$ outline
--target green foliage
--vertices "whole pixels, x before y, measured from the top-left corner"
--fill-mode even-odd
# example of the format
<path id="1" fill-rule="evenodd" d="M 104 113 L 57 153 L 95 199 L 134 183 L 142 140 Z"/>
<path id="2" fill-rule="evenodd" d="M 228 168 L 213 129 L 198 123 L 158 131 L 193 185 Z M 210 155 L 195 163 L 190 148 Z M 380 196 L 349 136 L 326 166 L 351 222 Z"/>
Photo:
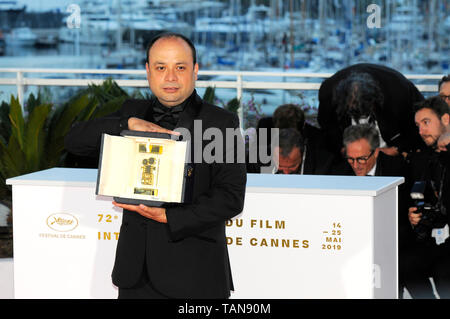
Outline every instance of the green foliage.
<path id="1" fill-rule="evenodd" d="M 241 106 L 240 103 L 239 99 L 235 98 L 234 98 L 226 103 L 226 104 L 221 101 L 218 101 L 215 94 L 215 88 L 213 87 L 207 87 L 203 96 L 203 100 L 211 104 L 216 104 L 221 103 L 224 108 L 232 112 L 237 114 L 240 106 Z"/>
<path id="2" fill-rule="evenodd" d="M 65 160 L 67 153 L 64 148 L 64 138 L 74 123 L 80 121 L 85 121 L 104 116 L 118 110 L 127 98 L 149 98 L 149 95 L 144 96 L 137 90 L 131 95 L 117 85 L 111 78 L 98 85 L 91 84 L 85 89 L 79 91 L 68 101 L 59 106 L 49 102 L 52 98 L 48 90 L 39 90 L 37 96 L 31 93 L 23 107 L 13 95 L 9 103 L 4 101 L 0 105 L 0 199 L 7 199 L 11 197 L 11 188 L 4 182 L 9 178 L 57 166 L 65 167 Z M 205 101 L 214 104 L 222 103 L 222 106 L 232 112 L 237 113 L 241 104 L 239 100 L 235 98 L 225 103 L 218 101 L 215 95 L 215 88 L 208 87 L 203 97 Z"/>
<path id="3" fill-rule="evenodd" d="M 203 96 L 203 100 L 208 103 L 213 104 L 215 103 L 215 88 L 213 87 L 207 87 Z"/>
<path id="4" fill-rule="evenodd" d="M 83 94 L 78 96 L 54 111 L 52 115 L 48 120 L 48 127 L 47 150 L 45 158 L 46 165 L 42 169 L 63 165 L 64 145 L 64 138 L 67 133 L 75 121 L 89 119 L 86 115 L 82 116 L 89 109 L 96 105 L 95 101 L 90 101 L 87 94 Z"/>
<path id="5" fill-rule="evenodd" d="M 213 104 L 220 104 L 226 109 L 233 113 L 238 114 L 240 108 L 242 108 L 244 122 L 242 124 L 243 128 L 246 129 L 252 127 L 256 127 L 258 122 L 263 116 L 261 105 L 255 102 L 253 94 L 250 101 L 243 103 L 237 98 L 232 99 L 226 103 L 222 101 L 218 100 L 215 94 L 215 88 L 209 87 L 205 91 L 203 98 L 206 101 Z"/>
<path id="6" fill-rule="evenodd" d="M 79 91 L 74 97 L 59 107 L 45 101 L 51 98 L 48 93 L 39 91 L 38 95 L 31 94 L 23 107 L 15 97 L 11 97 L 10 103 L 2 102 L 0 109 L 0 194 L 2 198 L 11 196 L 11 190 L 5 183 L 6 179 L 17 176 L 57 166 L 63 166 L 66 155 L 64 148 L 64 138 L 73 124 L 78 121 L 84 121 L 109 114 L 119 109 L 125 100 L 131 97 L 113 81 L 109 79 L 105 81 L 100 85 L 91 85 L 87 88 Z"/>
<path id="7" fill-rule="evenodd" d="M 235 98 L 234 98 L 226 103 L 224 107 L 228 110 L 232 112 L 237 114 L 240 106 L 241 106 L 240 103 L 239 99 Z"/>
<path id="8" fill-rule="evenodd" d="M 244 129 L 250 128 L 252 127 L 256 128 L 259 120 L 263 117 L 263 113 L 262 111 L 261 104 L 257 103 L 252 93 L 250 100 L 242 105 L 243 109 L 243 117 L 244 121 L 243 125 Z"/>
<path id="9" fill-rule="evenodd" d="M 8 118 L 9 114 L 10 106 L 7 102 L 3 101 L 0 105 L 0 136 L 5 140 L 7 140 L 11 131 L 11 124 L 9 120 L 4 120 Z"/>
<path id="10" fill-rule="evenodd" d="M 116 82 L 109 78 L 100 85 L 90 84 L 88 88 L 78 93 L 71 101 L 75 100 L 81 96 L 86 95 L 89 101 L 90 105 L 81 112 L 79 114 L 78 121 L 85 121 L 89 119 L 105 116 L 119 109 L 125 100 L 130 97 L 127 92 L 118 86 Z"/>

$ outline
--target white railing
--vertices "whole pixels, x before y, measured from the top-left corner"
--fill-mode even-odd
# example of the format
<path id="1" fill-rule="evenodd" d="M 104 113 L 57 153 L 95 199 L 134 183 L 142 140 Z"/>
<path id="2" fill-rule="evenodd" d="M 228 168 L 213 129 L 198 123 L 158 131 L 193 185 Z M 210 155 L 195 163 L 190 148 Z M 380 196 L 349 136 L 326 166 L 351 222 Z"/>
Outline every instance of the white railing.
<path id="1" fill-rule="evenodd" d="M 24 97 L 24 86 L 30 85 L 35 86 L 87 86 L 90 84 L 100 84 L 109 76 L 115 75 L 124 76 L 141 76 L 145 79 L 126 79 L 118 78 L 113 80 L 121 87 L 148 87 L 148 83 L 145 78 L 146 74 L 146 70 L 96 69 L 53 69 L 49 68 L 45 69 L 33 68 L 0 68 L 0 74 L 4 73 L 15 73 L 15 77 L 4 77 L 0 75 L 0 85 L 10 85 L 17 87 L 17 96 L 22 105 Z M 206 70 L 204 71 L 199 71 L 199 76 L 205 75 L 210 76 L 223 76 L 228 79 L 223 81 L 213 80 L 198 80 L 195 85 L 200 88 L 204 88 L 208 87 L 236 89 L 236 97 L 240 100 L 245 89 L 298 90 L 318 90 L 323 79 L 330 77 L 332 73 L 271 72 L 229 71 L 214 71 Z M 422 92 L 438 92 L 437 84 L 443 75 L 404 74 L 409 80 L 429 80 L 435 82 L 435 84 L 416 84 L 417 88 Z M 77 79 L 57 78 L 57 74 L 64 74 L 72 76 L 76 74 L 81 75 L 104 75 L 105 78 L 87 78 Z M 24 75 L 32 73 L 51 74 L 53 78 L 29 77 Z M 244 80 L 244 78 L 255 77 L 268 79 L 264 81 L 254 81 Z M 318 79 L 317 82 L 306 81 L 301 79 Z M 268 80 L 275 77 L 280 79 L 277 81 L 270 81 Z M 242 121 L 242 107 L 239 116 Z M 299 78 L 299 81 L 292 81 L 293 78 Z"/>

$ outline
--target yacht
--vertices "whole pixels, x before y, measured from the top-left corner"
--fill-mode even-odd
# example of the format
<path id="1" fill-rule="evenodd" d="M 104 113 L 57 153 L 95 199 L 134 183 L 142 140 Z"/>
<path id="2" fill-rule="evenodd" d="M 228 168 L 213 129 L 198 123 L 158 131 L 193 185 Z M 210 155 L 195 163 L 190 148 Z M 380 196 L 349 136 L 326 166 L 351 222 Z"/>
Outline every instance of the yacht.
<path id="1" fill-rule="evenodd" d="M 8 45 L 28 46 L 32 46 L 36 43 L 37 37 L 35 33 L 33 33 L 31 29 L 27 27 L 19 27 L 21 28 L 16 28 L 12 30 L 9 34 L 6 35 L 5 39 Z"/>
<path id="2" fill-rule="evenodd" d="M 17 0 L 0 0 L 0 12 L 5 11 L 22 11 L 26 8 L 25 7 L 24 5 L 19 5 Z"/>
<path id="3" fill-rule="evenodd" d="M 116 18 L 112 15 L 110 6 L 102 1 L 85 1 L 80 5 L 83 9 L 81 17 L 81 23 L 79 28 L 66 26 L 69 15 L 63 18 L 64 26 L 60 29 L 59 36 L 60 41 L 72 43 L 79 41 L 80 44 L 86 44 L 105 45 L 114 42 L 114 36 L 118 29 L 118 23 Z"/>

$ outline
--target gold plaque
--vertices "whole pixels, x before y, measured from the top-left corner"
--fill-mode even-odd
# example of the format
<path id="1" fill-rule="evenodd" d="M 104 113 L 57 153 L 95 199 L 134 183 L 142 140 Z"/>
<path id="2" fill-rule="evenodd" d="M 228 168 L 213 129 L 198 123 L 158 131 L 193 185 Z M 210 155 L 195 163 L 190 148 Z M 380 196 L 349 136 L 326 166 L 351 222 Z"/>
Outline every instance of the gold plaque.
<path id="1" fill-rule="evenodd" d="M 99 169 L 99 177 L 97 183 L 97 194 L 111 196 L 115 198 L 124 199 L 129 203 L 145 203 L 145 201 L 158 202 L 183 202 L 185 182 L 185 167 L 187 159 L 189 141 L 177 141 L 167 137 L 160 139 L 158 133 L 124 131 L 121 136 L 103 135 L 102 144 L 102 151 Z M 192 175 L 192 170 L 188 176 Z"/>

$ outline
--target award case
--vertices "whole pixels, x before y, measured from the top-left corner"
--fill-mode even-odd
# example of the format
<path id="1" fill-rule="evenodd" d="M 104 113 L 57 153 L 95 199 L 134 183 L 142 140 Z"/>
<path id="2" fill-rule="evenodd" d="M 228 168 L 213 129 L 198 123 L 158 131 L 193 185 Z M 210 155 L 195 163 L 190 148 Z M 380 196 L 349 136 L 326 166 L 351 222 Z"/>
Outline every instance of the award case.
<path id="1" fill-rule="evenodd" d="M 161 206 L 165 203 L 184 203 L 187 174 L 191 173 L 187 164 L 189 153 L 189 141 L 178 141 L 176 136 L 172 136 L 168 134 L 136 131 L 122 131 L 120 136 L 103 134 L 102 138 L 96 192 L 97 195 L 112 196 L 116 202 L 135 205 L 142 204 L 149 206 Z"/>

